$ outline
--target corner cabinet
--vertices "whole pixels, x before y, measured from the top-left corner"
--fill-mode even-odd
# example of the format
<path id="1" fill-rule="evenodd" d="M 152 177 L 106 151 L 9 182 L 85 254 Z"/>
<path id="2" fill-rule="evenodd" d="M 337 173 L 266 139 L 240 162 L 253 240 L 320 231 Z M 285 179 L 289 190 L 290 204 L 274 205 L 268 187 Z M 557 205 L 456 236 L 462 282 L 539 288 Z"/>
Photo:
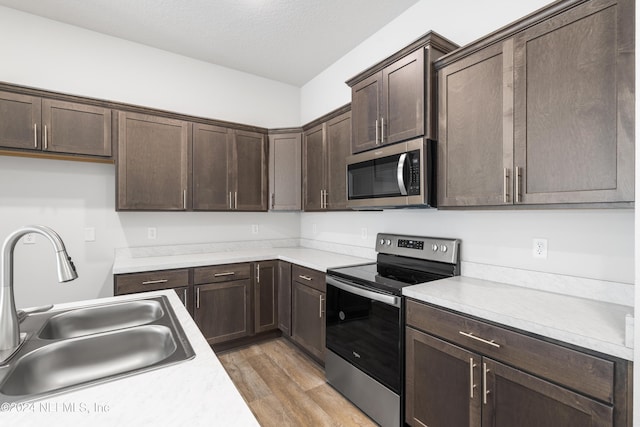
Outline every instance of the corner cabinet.
<path id="1" fill-rule="evenodd" d="M 290 131 L 274 131 L 269 133 L 269 210 L 276 211 L 299 211 L 302 207 L 302 190 L 301 186 L 302 176 L 301 160 L 302 156 L 302 129 Z"/>
<path id="2" fill-rule="evenodd" d="M 435 119 L 435 72 L 432 67 L 433 61 L 458 46 L 431 31 L 406 48 L 365 71 L 347 82 L 352 88 L 352 107 L 353 115 L 352 138 L 352 154 L 374 148 L 380 145 L 393 143 L 421 136 L 434 139 L 436 134 Z"/>
<path id="3" fill-rule="evenodd" d="M 627 386 L 631 380 L 631 362 L 596 356 L 548 342 L 428 305 L 409 300 L 407 304 L 406 351 L 406 423 L 412 426 L 430 426 L 437 427 L 460 426 L 480 427 L 545 426 L 572 427 L 592 426 L 605 427 L 627 427 L 631 425 L 630 410 L 631 400 Z"/>
<path id="4" fill-rule="evenodd" d="M 117 182 L 117 210 L 174 210 L 181 211 L 188 209 L 188 200 L 191 126 L 188 122 L 160 117 L 126 112 L 119 112 L 118 139 Z"/>
<path id="5" fill-rule="evenodd" d="M 202 124 L 193 124 L 193 167 L 192 171 L 193 189 L 193 210 L 212 210 L 229 211 L 233 210 L 262 211 L 267 210 L 267 148 L 264 134 L 230 129 L 222 127 Z"/>
<path id="6" fill-rule="evenodd" d="M 439 86 L 438 207 L 634 202 L 634 159 L 635 145 L 634 122 L 634 2 L 629 0 L 572 1 L 554 3 L 514 24 L 437 61 Z"/>
<path id="7" fill-rule="evenodd" d="M 111 139 L 112 115 L 111 109 L 98 106 L 45 98 L 10 92 L 0 92 L 0 112 L 3 118 L 0 124 L 0 148 L 19 149 L 47 153 L 66 154 L 110 158 L 112 154 L 112 143 Z"/>
<path id="8" fill-rule="evenodd" d="M 347 195 L 346 158 L 350 152 L 351 128 L 351 111 L 346 111 L 311 127 L 304 132 L 303 149 L 303 207 L 305 211 L 345 210 L 347 206 Z"/>

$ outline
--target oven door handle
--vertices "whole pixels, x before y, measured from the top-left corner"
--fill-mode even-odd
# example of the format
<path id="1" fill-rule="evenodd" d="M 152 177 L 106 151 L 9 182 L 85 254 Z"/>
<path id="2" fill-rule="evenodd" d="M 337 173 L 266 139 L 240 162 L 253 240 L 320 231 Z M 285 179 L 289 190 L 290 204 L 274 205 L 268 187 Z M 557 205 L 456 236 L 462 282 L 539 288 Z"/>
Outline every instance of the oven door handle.
<path id="1" fill-rule="evenodd" d="M 400 308 L 401 304 L 401 298 L 396 296 L 378 293 L 379 292 L 370 291 L 346 282 L 327 276 L 326 279 L 326 283 L 342 290 L 367 298 L 389 305 Z"/>

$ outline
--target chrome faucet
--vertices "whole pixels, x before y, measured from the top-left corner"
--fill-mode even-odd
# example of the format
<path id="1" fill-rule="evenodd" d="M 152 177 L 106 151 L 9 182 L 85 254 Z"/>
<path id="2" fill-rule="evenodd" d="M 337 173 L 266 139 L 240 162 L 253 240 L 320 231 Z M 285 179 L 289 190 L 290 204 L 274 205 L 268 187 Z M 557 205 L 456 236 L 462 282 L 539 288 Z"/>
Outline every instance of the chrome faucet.
<path id="1" fill-rule="evenodd" d="M 20 228 L 9 235 L 5 240 L 2 247 L 2 261 L 0 265 L 0 352 L 11 353 L 20 346 L 21 340 L 13 290 L 13 253 L 16 245 L 20 238 L 27 234 L 32 233 L 43 235 L 52 243 L 56 252 L 58 278 L 59 282 L 65 282 L 73 280 L 78 277 L 73 263 L 68 255 L 64 244 L 59 235 L 53 230 L 44 226 L 33 225 Z"/>

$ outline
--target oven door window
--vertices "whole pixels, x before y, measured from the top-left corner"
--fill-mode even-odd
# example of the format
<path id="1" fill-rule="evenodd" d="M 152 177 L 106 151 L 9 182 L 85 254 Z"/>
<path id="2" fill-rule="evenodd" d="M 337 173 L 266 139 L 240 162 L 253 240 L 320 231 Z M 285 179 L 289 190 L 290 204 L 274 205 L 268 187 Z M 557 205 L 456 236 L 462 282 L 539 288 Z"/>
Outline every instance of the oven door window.
<path id="1" fill-rule="evenodd" d="M 327 284 L 326 316 L 326 347 L 331 350 L 396 393 L 400 394 L 400 388 L 402 369 L 400 358 L 401 334 L 401 325 L 400 308 L 392 306 L 353 294 Z"/>

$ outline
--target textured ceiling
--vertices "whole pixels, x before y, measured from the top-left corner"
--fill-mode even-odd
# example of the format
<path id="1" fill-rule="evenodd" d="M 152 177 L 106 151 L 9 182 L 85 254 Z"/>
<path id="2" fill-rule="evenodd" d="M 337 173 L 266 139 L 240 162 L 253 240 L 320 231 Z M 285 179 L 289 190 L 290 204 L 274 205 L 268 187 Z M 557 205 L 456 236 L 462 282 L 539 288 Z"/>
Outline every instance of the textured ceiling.
<path id="1" fill-rule="evenodd" d="M 0 0 L 0 5 L 198 59 L 300 87 L 419 0 Z"/>

